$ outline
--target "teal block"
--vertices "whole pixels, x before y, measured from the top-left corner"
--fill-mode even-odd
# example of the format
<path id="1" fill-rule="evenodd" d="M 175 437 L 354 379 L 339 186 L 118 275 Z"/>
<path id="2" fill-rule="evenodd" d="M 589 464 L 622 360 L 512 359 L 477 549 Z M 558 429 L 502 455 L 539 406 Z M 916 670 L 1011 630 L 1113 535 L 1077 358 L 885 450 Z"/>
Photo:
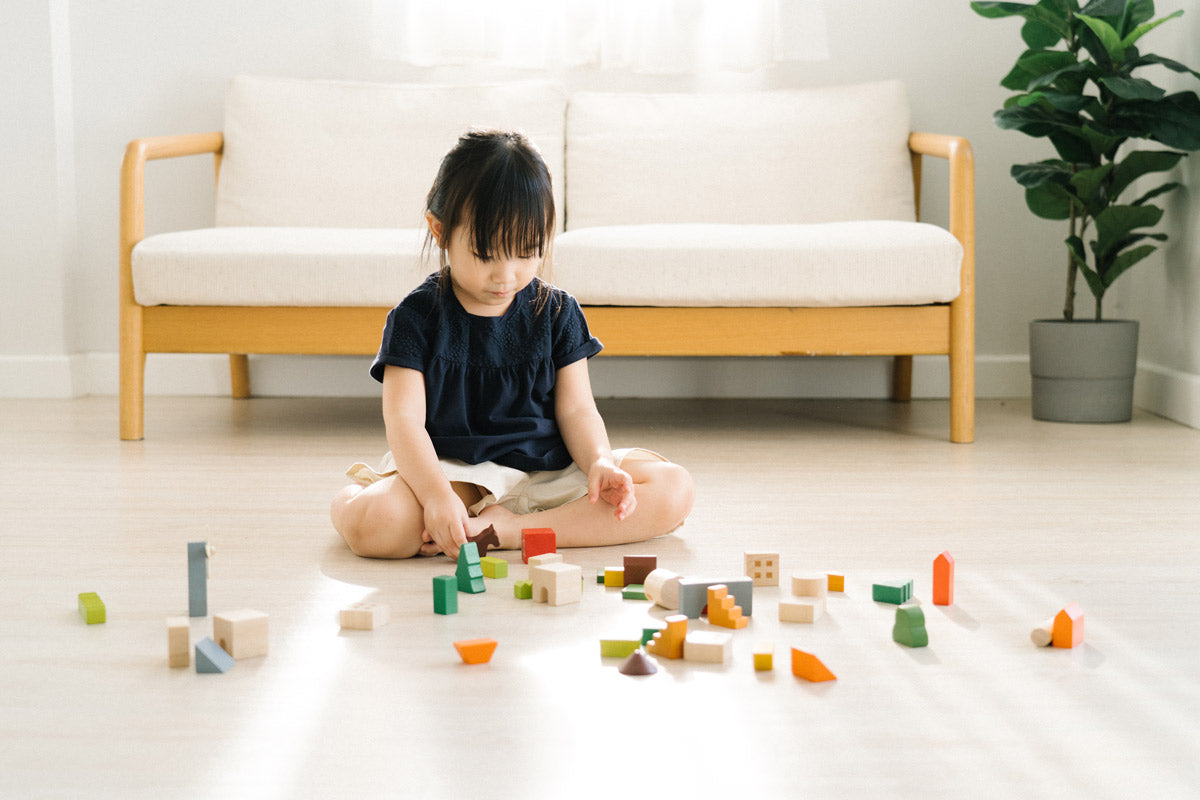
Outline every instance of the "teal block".
<path id="1" fill-rule="evenodd" d="M 458 590 L 467 593 L 481 593 L 485 591 L 483 576 L 483 571 L 476 543 L 468 542 L 460 547 L 456 572 Z"/>
<path id="2" fill-rule="evenodd" d="M 890 603 L 898 605 L 906 602 L 912 598 L 913 590 L 913 582 L 910 580 L 906 582 L 885 582 L 872 584 L 872 596 L 874 601 Z"/>
<path id="3" fill-rule="evenodd" d="M 234 659 L 216 643 L 212 638 L 206 637 L 195 645 L 195 665 L 197 673 L 225 673 L 234 666 Z"/>
<path id="4" fill-rule="evenodd" d="M 81 617 L 88 625 L 106 623 L 106 607 L 98 595 L 92 592 L 78 594 L 78 609 Z"/>
<path id="5" fill-rule="evenodd" d="M 458 581 L 456 576 L 446 575 L 442 575 L 433 577 L 433 596 L 435 613 L 446 615 L 457 613 L 458 609 L 457 603 Z"/>
<path id="6" fill-rule="evenodd" d="M 206 542 L 189 542 L 187 546 L 188 562 L 189 616 L 194 617 L 203 617 L 207 615 L 207 577 L 208 571 Z"/>

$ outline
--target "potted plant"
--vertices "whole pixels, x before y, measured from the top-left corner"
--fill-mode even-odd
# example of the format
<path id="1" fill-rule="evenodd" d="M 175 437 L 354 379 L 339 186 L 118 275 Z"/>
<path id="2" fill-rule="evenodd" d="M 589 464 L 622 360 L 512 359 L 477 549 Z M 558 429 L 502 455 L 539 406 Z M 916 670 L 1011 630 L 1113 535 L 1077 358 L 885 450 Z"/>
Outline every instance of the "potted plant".
<path id="1" fill-rule="evenodd" d="M 997 126 L 1048 139 L 1058 157 L 1011 167 L 1012 176 L 1025 190 L 1026 203 L 1035 216 L 1066 222 L 1066 293 L 1062 320 L 1038 320 L 1031 324 L 1031 371 L 1033 378 L 1033 416 L 1038 419 L 1087 422 L 1125 421 L 1131 417 L 1137 346 L 1137 321 L 1105 321 L 1102 304 L 1106 292 L 1120 276 L 1152 253 L 1167 236 L 1156 230 L 1164 211 L 1151 201 L 1180 186 L 1171 180 L 1146 187 L 1143 176 L 1171 171 L 1188 152 L 1200 149 L 1200 98 L 1191 90 L 1170 94 L 1144 77 L 1143 69 L 1155 66 L 1200 78 L 1199 73 L 1174 60 L 1142 51 L 1143 37 L 1160 25 L 1184 13 L 1180 10 L 1155 20 L 1154 0 L 1092 0 L 1081 7 L 1079 0 L 1041 0 L 1037 3 L 971 2 L 972 9 L 985 18 L 1023 17 L 1021 35 L 1027 47 L 1000 85 L 1015 92 L 993 116 Z M 1076 282 L 1081 273 L 1096 302 L 1093 321 L 1075 320 Z"/>

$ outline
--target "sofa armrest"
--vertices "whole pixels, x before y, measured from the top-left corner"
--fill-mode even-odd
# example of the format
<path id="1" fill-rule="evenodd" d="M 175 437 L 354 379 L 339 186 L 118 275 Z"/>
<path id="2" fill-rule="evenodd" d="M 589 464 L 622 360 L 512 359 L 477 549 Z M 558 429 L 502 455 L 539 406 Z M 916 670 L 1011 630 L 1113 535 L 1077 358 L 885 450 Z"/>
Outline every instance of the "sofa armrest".
<path id="1" fill-rule="evenodd" d="M 913 156 L 914 189 L 919 206 L 921 172 L 919 163 L 924 155 L 949 160 L 949 229 L 963 247 L 963 260 L 960 275 L 960 294 L 950 305 L 951 327 L 950 362 L 951 384 L 951 440 L 957 442 L 973 442 L 975 290 L 974 165 L 972 147 L 964 137 L 914 132 L 909 136 L 909 148 Z"/>

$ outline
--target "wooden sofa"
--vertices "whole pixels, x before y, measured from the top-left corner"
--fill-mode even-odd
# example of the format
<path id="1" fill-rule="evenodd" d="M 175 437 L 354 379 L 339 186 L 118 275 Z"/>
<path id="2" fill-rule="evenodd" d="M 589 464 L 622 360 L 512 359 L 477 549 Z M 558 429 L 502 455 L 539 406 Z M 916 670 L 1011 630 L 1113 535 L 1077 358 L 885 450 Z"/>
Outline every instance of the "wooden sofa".
<path id="1" fill-rule="evenodd" d="M 910 396 L 913 355 L 947 355 L 950 375 L 950 441 L 971 442 L 974 437 L 974 173 L 971 145 L 961 137 L 912 132 L 907 138 L 914 207 L 920 209 L 922 158 L 931 157 L 949 160 L 949 231 L 961 246 L 957 297 L 933 303 L 805 307 L 793 305 L 623 305 L 610 300 L 591 304 L 585 295 L 579 296 L 593 333 L 605 344 L 605 356 L 730 356 L 831 355 L 895 356 L 891 397 L 906 402 Z M 278 305 L 140 303 L 136 297 L 133 252 L 144 239 L 144 171 L 149 160 L 211 154 L 217 176 L 222 178 L 222 160 L 228 156 L 229 138 L 222 132 L 137 139 L 129 144 L 122 164 L 119 277 L 120 319 L 120 437 L 127 440 L 143 438 L 144 363 L 147 353 L 229 353 L 233 396 L 251 396 L 248 354 L 374 355 L 379 345 L 382 320 L 396 299 L 374 304 Z M 571 170 L 553 153 L 546 158 L 554 171 Z M 426 185 L 437 162 L 424 166 Z M 565 215 L 570 230 L 573 209 L 568 202 Z M 454 138 L 441 137 L 446 149 Z"/>

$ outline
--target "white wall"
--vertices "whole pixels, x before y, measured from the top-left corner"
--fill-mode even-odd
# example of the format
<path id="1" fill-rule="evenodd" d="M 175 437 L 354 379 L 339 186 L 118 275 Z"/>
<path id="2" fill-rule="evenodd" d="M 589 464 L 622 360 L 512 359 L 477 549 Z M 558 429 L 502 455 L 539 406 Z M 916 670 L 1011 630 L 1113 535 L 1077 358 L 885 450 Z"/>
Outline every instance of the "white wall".
<path id="1" fill-rule="evenodd" d="M 20 9 L 0 11 L 0 87 L 25 112 L 0 121 L 8 138 L 5 175 L 20 177 L 0 187 L 0 203 L 21 213 L 5 219 L 7 245 L 0 255 L 6 290 L 0 298 L 0 394 L 41 396 L 116 392 L 116 334 L 117 178 L 124 145 L 139 136 L 220 129 L 225 82 L 238 73 L 392 81 L 448 82 L 539 77 L 527 72 L 474 68 L 419 69 L 371 58 L 369 0 L 285 0 L 134 3 L 123 0 L 26 0 Z M 1062 226 L 1032 218 L 1008 172 L 1011 163 L 1048 157 L 1044 143 L 993 128 L 991 114 L 1007 93 L 997 85 L 1021 49 L 1016 20 L 986 21 L 971 13 L 965 0 L 901 3 L 890 0 L 827 0 L 829 61 L 781 64 L 756 73 L 707 78 L 641 76 L 582 69 L 551 74 L 572 89 L 667 91 L 779 88 L 899 77 L 909 85 L 915 128 L 964 135 L 974 144 L 977 163 L 977 371 L 979 396 L 1022 396 L 1028 392 L 1026 327 L 1029 318 L 1057 315 L 1060 302 Z M 594 369 L 598 394 L 683 395 L 883 396 L 885 365 L 878 360 L 794 360 L 782 371 L 777 361 L 747 360 L 597 360 Z M 1146 358 L 1185 381 L 1197 379 L 1200 243 L 1187 232 L 1197 208 L 1181 193 L 1171 208 L 1173 240 L 1158 267 L 1140 265 L 1147 288 L 1120 292 L 1109 304 L 1108 315 L 1138 314 L 1143 322 Z M 212 223 L 211 161 L 197 158 L 149 165 L 147 232 L 202 226 Z M 365 359 L 256 358 L 253 377 L 256 392 L 271 394 L 372 393 L 378 389 L 364 374 Z M 151 355 L 146 378 L 150 392 L 220 392 L 229 385 L 223 358 Z M 1168 52 L 1196 64 L 1196 10 L 1159 31 L 1175 28 Z M 918 359 L 916 394 L 943 397 L 948 388 L 942 359 Z M 927 168 L 925 219 L 945 222 L 944 168 L 935 162 Z M 1179 306 L 1169 318 L 1158 310 L 1155 292 Z M 1176 418 L 1200 417 L 1198 396 Z M 1142 392 L 1142 402 L 1159 411 L 1157 394 Z M 1185 0 L 1159 3 L 1161 14 L 1179 7 Z M 1189 340 L 1180 344 L 1176 332 L 1186 321 Z M 1197 186 L 1195 158 L 1187 180 Z"/>

